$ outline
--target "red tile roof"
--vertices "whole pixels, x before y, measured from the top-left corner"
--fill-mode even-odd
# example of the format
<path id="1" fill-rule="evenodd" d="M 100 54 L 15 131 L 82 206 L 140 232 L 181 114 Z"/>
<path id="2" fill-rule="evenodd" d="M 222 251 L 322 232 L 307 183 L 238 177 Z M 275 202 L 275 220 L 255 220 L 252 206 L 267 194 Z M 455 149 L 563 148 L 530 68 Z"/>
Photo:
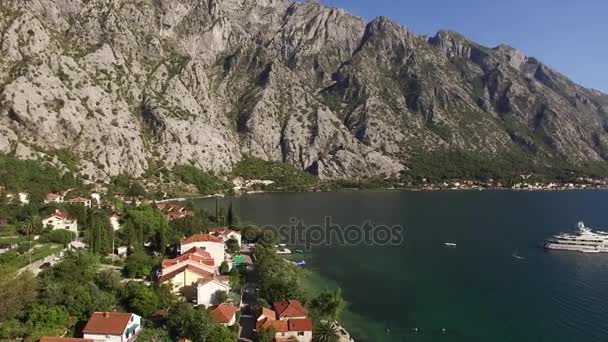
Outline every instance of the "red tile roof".
<path id="1" fill-rule="evenodd" d="M 167 219 L 177 219 L 190 216 L 194 216 L 194 213 L 191 211 L 180 211 L 178 212 L 170 212 L 165 215 Z"/>
<path id="2" fill-rule="evenodd" d="M 197 234 L 192 236 L 181 239 L 179 243 L 184 244 L 196 242 L 206 242 L 206 241 L 210 242 L 223 243 L 223 241 L 219 238 L 212 235 L 206 234 Z"/>
<path id="3" fill-rule="evenodd" d="M 163 211 L 170 212 L 180 212 L 186 209 L 185 208 L 185 207 L 177 205 L 161 203 L 156 204 L 157 208 Z"/>
<path id="4" fill-rule="evenodd" d="M 53 193 L 50 193 L 46 195 L 46 199 L 51 200 L 56 199 L 61 197 L 61 195 Z"/>
<path id="5" fill-rule="evenodd" d="M 210 307 L 210 316 L 220 323 L 229 323 L 235 315 L 235 314 L 239 309 L 234 306 L 224 304 L 220 304 L 214 307 Z"/>
<path id="6" fill-rule="evenodd" d="M 181 253 L 184 254 L 189 254 L 191 253 L 199 255 L 203 257 L 207 257 L 211 258 L 211 255 L 205 250 L 199 247 L 193 247 L 188 250 L 184 252 Z"/>
<path id="7" fill-rule="evenodd" d="M 288 317 L 304 317 L 307 315 L 307 311 L 298 300 L 289 300 L 287 301 L 273 302 L 273 306 L 279 318 Z"/>
<path id="8" fill-rule="evenodd" d="M 208 232 L 212 234 L 227 234 L 232 232 L 239 233 L 235 231 L 230 229 L 227 227 L 210 227 L 209 229 L 208 227 Z"/>
<path id="9" fill-rule="evenodd" d="M 90 201 L 90 199 L 85 198 L 81 197 L 77 197 L 75 198 L 69 199 L 68 202 L 75 203 L 82 203 Z"/>
<path id="10" fill-rule="evenodd" d="M 271 326 L 277 332 L 302 331 L 312 331 L 313 325 L 312 320 L 308 318 L 303 319 L 277 320 L 266 319 L 256 322 L 256 329 L 261 330 L 269 329 Z"/>
<path id="11" fill-rule="evenodd" d="M 175 258 L 171 259 L 166 259 L 162 261 L 162 267 L 165 268 L 171 266 L 190 260 L 194 261 L 198 263 L 210 266 L 214 266 L 214 261 L 211 257 L 207 251 L 202 251 L 207 254 L 204 256 L 198 254 L 192 253 L 183 254 Z"/>
<path id="12" fill-rule="evenodd" d="M 288 330 L 291 331 L 312 331 L 313 329 L 313 324 L 311 319 L 309 318 L 306 318 L 302 319 L 292 319 L 288 320 Z"/>
<path id="13" fill-rule="evenodd" d="M 262 307 L 261 313 L 259 317 L 258 318 L 259 321 L 261 317 L 263 317 L 272 320 L 276 320 L 276 314 L 274 310 L 264 307 Z"/>
<path id="14" fill-rule="evenodd" d="M 269 329 L 271 326 L 277 332 L 288 332 L 288 323 L 287 321 L 275 320 L 274 321 L 270 320 L 266 320 L 261 326 L 258 330 L 261 328 L 263 330 Z"/>
<path id="15" fill-rule="evenodd" d="M 62 219 L 71 220 L 73 219 L 69 214 L 63 211 L 56 209 L 55 212 L 51 213 L 48 217 L 48 218 L 55 217 Z"/>
<path id="16" fill-rule="evenodd" d="M 161 283 L 173 278 L 186 270 L 188 270 L 198 275 L 202 278 L 207 277 L 211 275 L 213 275 L 213 273 L 207 271 L 201 268 L 191 265 L 187 264 L 179 268 L 160 277 L 159 281 L 161 282 Z"/>
<path id="17" fill-rule="evenodd" d="M 118 335 L 122 335 L 125 330 L 128 326 L 132 315 L 131 313 L 117 312 L 94 312 L 83 330 L 83 334 L 97 334 Z"/>
<path id="18" fill-rule="evenodd" d="M 55 337 L 41 337 L 39 341 L 40 342 L 94 342 L 94 340 L 93 339 L 75 338 Z"/>

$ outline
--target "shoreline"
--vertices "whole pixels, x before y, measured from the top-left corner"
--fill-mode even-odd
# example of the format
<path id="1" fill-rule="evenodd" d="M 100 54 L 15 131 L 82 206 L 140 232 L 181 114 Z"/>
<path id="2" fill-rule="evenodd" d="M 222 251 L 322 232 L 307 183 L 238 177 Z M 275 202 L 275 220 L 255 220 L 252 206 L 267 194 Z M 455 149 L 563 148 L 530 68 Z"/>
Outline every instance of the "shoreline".
<path id="1" fill-rule="evenodd" d="M 441 191 L 450 192 L 535 192 L 556 192 L 579 191 L 608 191 L 608 187 L 594 188 L 558 188 L 540 189 L 518 188 L 490 187 L 486 188 L 410 188 L 410 187 L 396 188 L 392 187 L 386 188 L 340 188 L 329 190 L 323 190 L 313 189 L 306 191 L 292 191 L 270 190 L 266 191 L 262 190 L 237 193 L 225 193 L 209 195 L 197 195 L 199 194 L 184 195 L 181 197 L 171 198 L 155 201 L 158 203 L 183 202 L 190 200 L 195 200 L 217 198 L 235 197 L 251 195 L 286 193 L 323 193 L 347 191 L 392 191 L 415 192 L 437 192 Z"/>

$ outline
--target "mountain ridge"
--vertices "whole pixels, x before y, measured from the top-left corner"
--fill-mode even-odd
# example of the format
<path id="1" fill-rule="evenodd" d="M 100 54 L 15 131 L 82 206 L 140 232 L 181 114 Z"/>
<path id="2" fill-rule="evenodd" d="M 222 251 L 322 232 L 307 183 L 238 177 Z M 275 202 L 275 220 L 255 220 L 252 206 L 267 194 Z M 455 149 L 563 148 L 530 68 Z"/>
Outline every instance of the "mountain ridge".
<path id="1" fill-rule="evenodd" d="M 0 6 L 0 85 L 0 150 L 25 158 L 67 148 L 80 158 L 79 171 L 101 181 L 119 174 L 142 175 L 151 161 L 168 166 L 190 164 L 215 173 L 229 172 L 239 160 L 248 157 L 282 161 L 326 179 L 396 176 L 407 169 L 412 154 L 451 150 L 471 151 L 489 155 L 517 152 L 542 164 L 554 159 L 574 163 L 608 159 L 608 94 L 583 87 L 534 58 L 505 44 L 487 48 L 453 31 L 443 30 L 431 37 L 419 35 L 386 17 L 366 20 L 316 2 L 218 0 L 88 0 L 10 0 Z"/>

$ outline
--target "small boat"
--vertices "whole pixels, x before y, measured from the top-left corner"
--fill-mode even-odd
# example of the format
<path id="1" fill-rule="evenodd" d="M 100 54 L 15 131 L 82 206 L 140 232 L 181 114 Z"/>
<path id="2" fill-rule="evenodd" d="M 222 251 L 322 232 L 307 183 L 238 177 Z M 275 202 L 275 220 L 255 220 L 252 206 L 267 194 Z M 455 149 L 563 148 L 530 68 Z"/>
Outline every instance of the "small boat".
<path id="1" fill-rule="evenodd" d="M 444 243 L 446 247 L 455 247 L 457 246 L 456 243 L 446 242 Z"/>
<path id="2" fill-rule="evenodd" d="M 297 253 L 304 253 L 304 251 L 302 250 L 298 250 L 300 249 L 294 251 Z"/>
<path id="3" fill-rule="evenodd" d="M 516 253 L 513 253 L 512 256 L 513 257 L 520 260 L 526 259 L 524 257 L 520 256 Z"/>
<path id="4" fill-rule="evenodd" d="M 300 262 L 295 262 L 295 265 L 298 266 L 305 266 L 306 264 L 306 262 L 304 261 L 298 261 Z"/>

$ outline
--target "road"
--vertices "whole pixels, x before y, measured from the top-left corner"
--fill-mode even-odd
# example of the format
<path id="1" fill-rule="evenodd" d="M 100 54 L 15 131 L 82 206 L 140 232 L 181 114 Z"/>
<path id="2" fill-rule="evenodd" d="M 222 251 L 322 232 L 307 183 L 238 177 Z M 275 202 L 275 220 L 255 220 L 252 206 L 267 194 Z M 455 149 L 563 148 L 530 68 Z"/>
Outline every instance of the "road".
<path id="1" fill-rule="evenodd" d="M 255 331 L 256 318 L 248 308 L 253 307 L 257 304 L 257 282 L 258 276 L 255 264 L 252 262 L 250 250 L 243 249 L 242 254 L 244 255 L 247 269 L 246 282 L 242 299 L 241 310 L 242 314 L 241 314 L 239 323 L 241 327 L 238 342 L 257 342 L 257 337 Z"/>

